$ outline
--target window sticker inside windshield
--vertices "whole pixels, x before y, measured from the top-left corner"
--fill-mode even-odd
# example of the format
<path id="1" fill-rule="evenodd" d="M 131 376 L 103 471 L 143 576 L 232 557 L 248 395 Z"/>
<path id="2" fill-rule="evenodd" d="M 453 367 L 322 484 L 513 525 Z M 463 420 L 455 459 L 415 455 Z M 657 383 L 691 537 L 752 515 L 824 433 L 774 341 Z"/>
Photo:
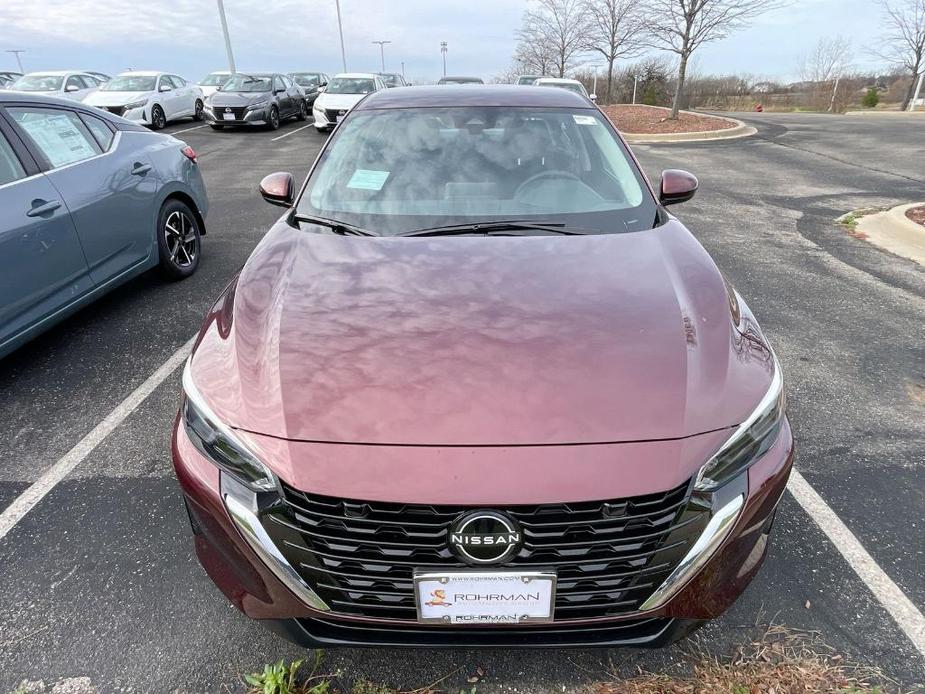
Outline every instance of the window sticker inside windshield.
<path id="1" fill-rule="evenodd" d="M 575 123 L 579 125 L 595 125 L 598 123 L 597 119 L 592 116 L 580 115 L 572 115 Z"/>
<path id="2" fill-rule="evenodd" d="M 387 179 L 390 174 L 390 171 L 384 171 L 357 169 L 347 184 L 348 188 L 371 190 L 381 190 Z"/>

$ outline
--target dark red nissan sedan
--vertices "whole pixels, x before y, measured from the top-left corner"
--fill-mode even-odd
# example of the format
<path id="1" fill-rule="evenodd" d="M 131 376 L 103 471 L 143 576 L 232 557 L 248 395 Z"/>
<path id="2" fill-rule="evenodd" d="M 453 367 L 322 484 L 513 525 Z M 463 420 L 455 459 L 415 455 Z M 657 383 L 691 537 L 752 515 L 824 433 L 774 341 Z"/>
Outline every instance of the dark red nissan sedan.
<path id="1" fill-rule="evenodd" d="M 698 181 L 686 172 L 667 170 L 654 191 L 614 127 L 588 99 L 565 90 L 525 87 L 469 86 L 386 90 L 369 95 L 339 123 L 298 193 L 289 174 L 272 174 L 260 184 L 264 199 L 287 208 L 208 314 L 184 373 L 182 402 L 174 431 L 173 456 L 203 566 L 231 602 L 285 637 L 306 646 L 658 646 L 682 637 L 728 608 L 760 568 L 793 453 L 780 366 L 752 314 L 693 235 L 665 208 L 693 197 Z"/>

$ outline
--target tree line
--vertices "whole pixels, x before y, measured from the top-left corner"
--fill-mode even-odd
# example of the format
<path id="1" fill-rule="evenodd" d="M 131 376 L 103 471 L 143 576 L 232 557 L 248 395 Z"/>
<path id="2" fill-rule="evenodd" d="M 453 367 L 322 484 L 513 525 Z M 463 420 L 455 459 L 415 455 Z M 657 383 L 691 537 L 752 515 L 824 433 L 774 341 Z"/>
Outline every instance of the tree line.
<path id="1" fill-rule="evenodd" d="M 721 39 L 748 26 L 754 19 L 771 10 L 784 7 L 790 0 L 532 0 L 516 36 L 515 63 L 521 73 L 564 77 L 594 57 L 601 59 L 604 68 L 603 99 L 606 104 L 613 101 L 618 74 L 615 70 L 617 64 L 657 52 L 669 59 L 649 57 L 639 65 L 651 73 L 671 64 L 670 90 L 671 118 L 676 118 L 684 103 L 691 58 L 701 46 Z M 918 78 L 925 70 L 925 0 L 878 0 L 884 22 L 875 49 L 867 50 L 894 69 L 906 73 L 910 84 L 903 97 L 902 108 L 906 108 L 912 98 Z M 834 108 L 839 80 L 849 77 L 851 62 L 851 44 L 842 37 L 823 38 L 804 59 L 801 71 L 806 82 L 835 83 L 829 108 Z"/>

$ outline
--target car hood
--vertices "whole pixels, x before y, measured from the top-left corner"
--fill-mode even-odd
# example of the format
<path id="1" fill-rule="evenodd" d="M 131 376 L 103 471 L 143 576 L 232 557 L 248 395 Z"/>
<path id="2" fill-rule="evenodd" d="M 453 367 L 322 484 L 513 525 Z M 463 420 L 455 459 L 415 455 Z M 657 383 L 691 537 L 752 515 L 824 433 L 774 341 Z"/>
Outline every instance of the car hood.
<path id="1" fill-rule="evenodd" d="M 727 286 L 709 255 L 679 222 L 671 221 L 659 228 L 643 232 L 588 236 L 369 238 L 308 233 L 279 222 L 264 239 L 206 319 L 190 364 L 193 379 L 218 416 L 236 428 L 289 440 L 386 444 L 461 446 L 578 444 L 676 439 L 733 426 L 745 419 L 767 390 L 773 369 L 772 358 L 756 325 L 745 334 L 734 325 Z"/>
<path id="2" fill-rule="evenodd" d="M 212 96 L 209 103 L 214 107 L 235 107 L 246 106 L 255 103 L 268 100 L 272 94 L 271 92 L 234 92 L 216 91 Z"/>
<path id="3" fill-rule="evenodd" d="M 330 94 L 326 92 L 322 92 L 315 101 L 315 108 L 324 109 L 349 110 L 367 95 L 360 94 Z"/>
<path id="4" fill-rule="evenodd" d="M 86 97 L 84 102 L 90 105 L 103 106 L 121 106 L 130 103 L 150 98 L 153 92 L 147 91 L 136 92 L 116 91 L 105 91 L 97 90 Z"/>

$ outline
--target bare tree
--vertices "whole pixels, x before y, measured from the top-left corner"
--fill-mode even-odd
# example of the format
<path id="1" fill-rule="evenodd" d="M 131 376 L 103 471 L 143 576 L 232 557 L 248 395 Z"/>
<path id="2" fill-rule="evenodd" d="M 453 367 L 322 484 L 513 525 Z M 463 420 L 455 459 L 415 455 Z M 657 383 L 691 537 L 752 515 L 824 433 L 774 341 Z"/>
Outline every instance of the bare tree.
<path id="1" fill-rule="evenodd" d="M 873 52 L 878 56 L 894 65 L 900 66 L 909 72 L 912 78 L 910 85 L 902 104 L 902 110 L 907 109 L 912 98 L 920 75 L 925 67 L 925 0 L 879 0 L 887 28 L 879 40 L 884 48 Z"/>
<path id="2" fill-rule="evenodd" d="M 541 75 L 548 75 L 551 71 L 554 61 L 554 49 L 546 34 L 542 25 L 535 22 L 529 14 L 525 14 L 522 27 L 517 33 L 518 42 L 515 51 L 514 59 L 521 66 L 522 74 L 535 73 Z"/>
<path id="3" fill-rule="evenodd" d="M 818 41 L 810 52 L 803 56 L 801 66 L 801 79 L 806 82 L 823 83 L 833 81 L 842 74 L 846 72 L 852 61 L 852 48 L 851 43 L 847 38 L 840 36 L 824 37 Z"/>
<path id="4" fill-rule="evenodd" d="M 648 0 L 649 29 L 655 41 L 662 49 L 676 53 L 679 57 L 678 75 L 670 118 L 677 119 L 680 95 L 683 91 L 688 62 L 692 53 L 704 43 L 724 38 L 734 31 L 744 27 L 757 16 L 767 11 L 785 5 L 784 0 Z"/>
<path id="5" fill-rule="evenodd" d="M 607 64 L 607 79 L 604 103 L 610 103 L 613 83 L 613 66 L 617 59 L 637 57 L 646 47 L 646 37 L 643 0 L 585 0 L 585 6 L 590 23 L 589 49 L 603 56 Z"/>
<path id="6" fill-rule="evenodd" d="M 545 44 L 552 53 L 552 67 L 559 77 L 564 77 L 580 55 L 588 50 L 590 23 L 584 11 L 584 0 L 535 0 L 536 7 L 525 12 L 523 27 L 519 33 L 519 39 L 522 44 L 526 42 Z"/>

